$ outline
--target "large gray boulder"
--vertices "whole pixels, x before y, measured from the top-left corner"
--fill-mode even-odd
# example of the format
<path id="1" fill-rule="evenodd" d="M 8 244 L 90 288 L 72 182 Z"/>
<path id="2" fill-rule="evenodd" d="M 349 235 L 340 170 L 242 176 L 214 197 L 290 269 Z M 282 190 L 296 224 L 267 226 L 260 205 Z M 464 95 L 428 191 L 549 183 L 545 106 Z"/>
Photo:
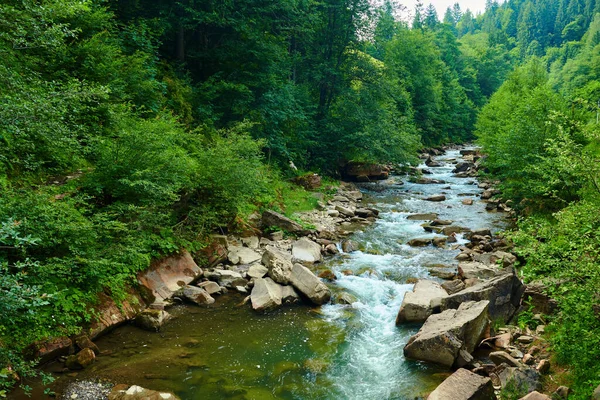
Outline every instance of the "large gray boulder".
<path id="1" fill-rule="evenodd" d="M 194 286 L 187 285 L 180 289 L 175 295 L 182 298 L 187 301 L 198 305 L 209 305 L 214 303 L 215 301 L 213 297 L 209 295 L 207 291 L 202 288 Z"/>
<path id="2" fill-rule="evenodd" d="M 322 261 L 321 249 L 320 245 L 305 237 L 295 241 L 292 245 L 292 255 L 295 260 L 300 262 L 313 263 Z"/>
<path id="3" fill-rule="evenodd" d="M 439 305 L 440 298 L 448 296 L 447 292 L 437 283 L 429 280 L 420 279 L 415 285 L 412 292 L 406 292 L 396 320 L 397 325 L 404 323 L 423 322 L 433 313 L 433 309 L 435 305 Z"/>
<path id="4" fill-rule="evenodd" d="M 456 366 L 460 367 L 471 358 L 470 355 L 489 331 L 489 324 L 488 311 L 489 301 L 482 301 L 478 302 L 468 302 L 461 304 L 457 310 L 447 310 L 439 314 L 431 315 L 416 335 L 412 336 L 404 348 L 404 355 L 408 358 L 439 364 L 448 367 Z"/>
<path id="5" fill-rule="evenodd" d="M 262 224 L 264 228 L 271 227 L 275 227 L 285 231 L 289 233 L 299 233 L 301 234 L 306 231 L 300 224 L 288 218 L 283 215 L 271 210 L 268 210 L 263 213 L 262 218 Z"/>
<path id="6" fill-rule="evenodd" d="M 138 326 L 143 329 L 155 332 L 159 331 L 162 326 L 168 321 L 172 318 L 170 314 L 164 310 L 152 309 L 148 308 L 136 316 L 135 323 Z"/>
<path id="7" fill-rule="evenodd" d="M 458 274 L 460 278 L 465 279 L 470 279 L 474 278 L 483 279 L 488 279 L 503 275 L 511 272 L 511 270 L 501 269 L 494 265 L 489 265 L 474 261 L 470 262 L 459 262 L 458 269 Z"/>
<path id="8" fill-rule="evenodd" d="M 317 305 L 321 305 L 327 303 L 331 297 L 331 292 L 327 286 L 307 268 L 297 263 L 293 265 L 293 268 L 289 280 L 291 284 L 301 293 Z"/>
<path id="9" fill-rule="evenodd" d="M 459 369 L 444 381 L 429 395 L 428 400 L 489 400 L 496 399 L 492 382 L 490 378 L 484 377 L 476 374 L 465 369 Z"/>
<path id="10" fill-rule="evenodd" d="M 252 249 L 247 247 L 237 246 L 230 246 L 228 250 L 228 257 L 229 261 L 233 264 L 250 264 L 261 259 L 261 255 Z"/>
<path id="11" fill-rule="evenodd" d="M 441 299 L 441 310 L 456 309 L 463 303 L 469 301 L 489 301 L 489 314 L 491 319 L 495 321 L 500 320 L 505 323 L 510 320 L 520 305 L 522 295 L 524 291 L 524 285 L 514 273 L 510 273 L 490 280 L 480 282 L 472 286 Z"/>
<path id="12" fill-rule="evenodd" d="M 260 278 L 255 280 L 255 283 L 250 296 L 253 309 L 260 312 L 265 312 L 273 310 L 282 305 L 282 286 L 278 284 L 269 278 Z"/>
<path id="13" fill-rule="evenodd" d="M 293 265 L 291 255 L 272 246 L 267 246 L 262 257 L 262 262 L 268 269 L 268 274 L 271 279 L 278 283 L 285 285 L 289 283 L 289 279 Z"/>

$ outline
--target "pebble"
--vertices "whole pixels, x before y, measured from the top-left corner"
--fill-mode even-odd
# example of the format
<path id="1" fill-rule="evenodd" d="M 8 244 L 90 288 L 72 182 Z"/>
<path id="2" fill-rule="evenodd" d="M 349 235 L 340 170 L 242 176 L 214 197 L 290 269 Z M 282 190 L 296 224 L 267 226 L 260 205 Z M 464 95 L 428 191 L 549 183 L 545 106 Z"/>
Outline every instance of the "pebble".
<path id="1" fill-rule="evenodd" d="M 60 400 L 108 400 L 108 395 L 114 385 L 108 382 L 104 382 L 87 380 L 73 381 L 66 389 Z"/>

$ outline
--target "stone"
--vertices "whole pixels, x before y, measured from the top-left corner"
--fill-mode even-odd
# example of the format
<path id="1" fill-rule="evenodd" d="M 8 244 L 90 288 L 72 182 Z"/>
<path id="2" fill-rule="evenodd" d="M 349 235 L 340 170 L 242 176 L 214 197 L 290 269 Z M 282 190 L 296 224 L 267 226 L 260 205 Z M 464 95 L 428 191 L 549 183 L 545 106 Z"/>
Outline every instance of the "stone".
<path id="1" fill-rule="evenodd" d="M 458 233 L 465 232 L 469 231 L 469 229 L 467 228 L 455 226 L 447 226 L 443 228 L 441 232 L 442 233 L 447 236 Z"/>
<path id="2" fill-rule="evenodd" d="M 441 310 L 456 309 L 463 303 L 467 301 L 479 301 L 486 300 L 490 302 L 489 307 L 489 314 L 493 321 L 500 319 L 506 323 L 511 319 L 520 306 L 521 296 L 523 292 L 523 284 L 517 276 L 511 273 L 485 281 L 479 282 L 461 291 L 443 298 L 441 302 Z"/>
<path id="3" fill-rule="evenodd" d="M 267 246 L 262 257 L 262 262 L 268 269 L 268 276 L 276 282 L 285 285 L 289 283 L 289 279 L 293 265 L 292 262 L 292 256 L 288 253 L 282 251 L 272 246 Z"/>
<path id="4" fill-rule="evenodd" d="M 199 305 L 209 305 L 215 302 L 214 298 L 207 293 L 204 289 L 194 286 L 188 285 L 180 289 L 180 291 L 176 292 L 176 296 L 180 297 L 185 300 L 192 303 Z"/>
<path id="5" fill-rule="evenodd" d="M 373 217 L 376 215 L 375 214 L 372 210 L 364 208 L 358 208 L 353 212 L 359 217 L 366 218 Z"/>
<path id="6" fill-rule="evenodd" d="M 516 340 L 518 343 L 523 344 L 529 344 L 533 342 L 534 340 L 534 338 L 532 336 L 528 335 L 520 335 Z"/>
<path id="7" fill-rule="evenodd" d="M 490 190 L 485 190 L 481 195 L 481 199 L 487 200 L 491 198 L 493 196 L 493 192 Z"/>
<path id="8" fill-rule="evenodd" d="M 542 374 L 547 374 L 550 370 L 551 365 L 550 361 L 546 359 L 541 359 L 536 368 L 539 373 Z"/>
<path id="9" fill-rule="evenodd" d="M 450 225 L 454 222 L 450 220 L 446 220 L 436 219 L 430 222 L 431 227 L 432 226 L 445 226 Z"/>
<path id="10" fill-rule="evenodd" d="M 438 218 L 438 214 L 434 213 L 427 213 L 425 214 L 416 214 L 408 215 L 406 219 L 408 220 L 412 220 L 429 221 L 434 220 Z"/>
<path id="11" fill-rule="evenodd" d="M 197 284 L 197 286 L 205 290 L 208 294 L 212 296 L 214 294 L 220 294 L 221 292 L 221 286 L 215 282 L 211 281 L 205 281 Z"/>
<path id="12" fill-rule="evenodd" d="M 433 196 L 432 196 L 424 198 L 424 200 L 432 202 L 441 202 L 446 200 L 446 196 L 444 195 L 435 195 Z"/>
<path id="13" fill-rule="evenodd" d="M 88 336 L 93 340 L 115 328 L 131 320 L 144 308 L 145 304 L 143 300 L 136 294 L 130 294 L 118 305 L 110 297 L 103 293 L 98 294 L 99 304 L 96 308 L 96 313 L 95 318 L 87 332 Z M 169 292 L 169 297 L 173 295 L 174 292 Z"/>
<path id="14" fill-rule="evenodd" d="M 346 217 L 354 217 L 355 215 L 354 211 L 351 208 L 342 206 L 343 205 L 336 205 L 335 208 L 340 214 Z"/>
<path id="15" fill-rule="evenodd" d="M 480 301 L 478 302 L 466 302 L 460 305 L 457 310 L 447 310 L 439 314 L 429 316 L 417 334 L 411 337 L 404 348 L 404 354 L 407 358 L 434 363 L 448 367 L 455 365 L 462 349 L 471 354 L 488 332 L 490 324 L 488 316 L 489 301 Z"/>
<path id="16" fill-rule="evenodd" d="M 254 249 L 258 249 L 260 244 L 260 239 L 256 236 L 251 236 L 247 237 L 241 238 L 243 245 L 249 248 Z"/>
<path id="17" fill-rule="evenodd" d="M 27 352 L 35 358 L 39 360 L 40 364 L 47 362 L 68 354 L 74 342 L 69 338 L 65 336 L 58 337 L 48 340 L 36 342 L 29 347 Z"/>
<path id="18" fill-rule="evenodd" d="M 343 240 L 341 244 L 342 249 L 344 253 L 350 253 L 359 250 L 359 246 L 358 243 L 352 240 Z"/>
<path id="19" fill-rule="evenodd" d="M 327 211 L 327 215 L 331 217 L 335 218 L 339 217 L 340 213 L 338 210 L 332 209 Z"/>
<path id="20" fill-rule="evenodd" d="M 337 278 L 334 272 L 329 269 L 327 269 L 319 273 L 318 277 L 329 281 L 333 281 L 337 279 Z"/>
<path id="21" fill-rule="evenodd" d="M 512 385 L 524 391 L 529 392 L 541 389 L 540 377 L 538 372 L 528 367 L 524 367 L 516 368 L 518 367 L 498 366 L 499 371 L 496 374 L 500 381 L 503 388 L 512 381 Z"/>
<path id="22" fill-rule="evenodd" d="M 473 205 L 474 202 L 473 199 L 469 198 L 464 198 L 466 199 L 462 199 L 461 203 L 464 205 L 470 206 Z"/>
<path id="23" fill-rule="evenodd" d="M 565 386 L 559 386 L 555 391 L 553 395 L 553 397 L 556 397 L 561 400 L 567 400 L 570 393 L 570 388 L 569 388 Z"/>
<path id="24" fill-rule="evenodd" d="M 335 244 L 329 244 L 325 246 L 325 252 L 328 254 L 334 255 L 339 253 L 339 250 Z"/>
<path id="25" fill-rule="evenodd" d="M 297 290 L 305 296 L 315 304 L 320 305 L 327 303 L 331 297 L 331 293 L 328 287 L 316 276 L 307 268 L 300 264 L 297 263 L 293 265 L 289 279 L 290 284 L 294 286 Z"/>
<path id="26" fill-rule="evenodd" d="M 505 252 L 501 251 L 496 251 L 491 253 L 475 254 L 473 256 L 473 260 L 484 264 L 490 266 L 501 266 L 505 268 L 510 267 L 516 262 L 516 256 L 510 253 Z"/>
<path id="27" fill-rule="evenodd" d="M 359 162 L 349 162 L 344 168 L 344 175 L 345 177 L 358 182 L 367 182 L 375 180 L 381 180 L 388 179 L 389 175 L 389 169 L 383 165 Z"/>
<path id="28" fill-rule="evenodd" d="M 503 270 L 499 268 L 494 266 L 490 266 L 482 263 L 473 261 L 474 262 L 459 262 L 458 269 L 458 274 L 461 279 L 469 279 L 473 278 L 484 279 L 488 279 L 503 275 L 510 271 Z M 475 256 L 473 254 L 473 259 Z"/>
<path id="29" fill-rule="evenodd" d="M 492 362 L 497 365 L 504 363 L 512 367 L 519 367 L 522 365 L 518 361 L 509 354 L 504 351 L 497 351 L 489 354 L 489 357 Z"/>
<path id="30" fill-rule="evenodd" d="M 257 261 L 261 259 L 261 255 L 252 249 L 247 247 L 237 246 L 229 246 L 228 257 L 229 261 L 233 264 L 250 264 Z"/>
<path id="31" fill-rule="evenodd" d="M 259 264 L 255 264 L 250 266 L 247 272 L 247 275 L 251 278 L 255 279 L 262 278 L 268 273 L 268 268 L 263 265 Z"/>
<path id="32" fill-rule="evenodd" d="M 458 292 L 462 290 L 466 287 L 464 283 L 464 282 L 459 279 L 456 279 L 451 281 L 445 282 L 441 285 L 443 289 L 448 293 L 446 294 L 453 294 Z"/>
<path id="33" fill-rule="evenodd" d="M 300 301 L 300 297 L 293 287 L 289 285 L 285 285 L 287 286 L 282 286 L 282 303 L 285 304 L 291 304 L 296 303 Z"/>
<path id="34" fill-rule="evenodd" d="M 83 369 L 91 364 L 95 361 L 95 354 L 93 350 L 89 348 L 85 348 L 76 354 L 71 356 L 67 357 L 66 363 L 66 367 L 71 370 L 79 370 Z"/>
<path id="35" fill-rule="evenodd" d="M 432 300 L 447 296 L 447 292 L 437 283 L 429 280 L 420 279 L 415 285 L 413 291 L 405 293 L 396 321 L 397 326 L 403 323 L 424 322 L 433 312 Z"/>
<path id="36" fill-rule="evenodd" d="M 91 340 L 88 336 L 84 334 L 79 334 L 81 335 L 76 336 L 73 341 L 74 341 L 78 348 L 82 350 L 88 348 L 95 352 L 95 356 L 100 355 L 100 350 L 96 344 L 91 341 Z"/>
<path id="37" fill-rule="evenodd" d="M 135 324 L 139 327 L 145 330 L 156 332 L 158 332 L 165 323 L 172 318 L 170 314 L 163 310 L 147 309 L 138 314 L 135 320 Z"/>
<path id="38" fill-rule="evenodd" d="M 292 243 L 292 256 L 295 260 L 299 262 L 314 263 L 322 261 L 321 246 L 313 241 L 307 238 L 302 238 Z"/>
<path id="39" fill-rule="evenodd" d="M 416 238 L 409 240 L 407 244 L 410 246 L 415 247 L 424 247 L 429 245 L 433 242 L 431 238 Z"/>
<path id="40" fill-rule="evenodd" d="M 250 296 L 251 303 L 254 310 L 260 312 L 266 312 L 271 311 L 281 306 L 283 293 L 282 290 L 282 286 L 278 284 L 270 278 L 260 278 L 255 280 L 255 283 Z"/>
<path id="41" fill-rule="evenodd" d="M 356 297 L 346 292 L 341 292 L 336 296 L 335 301 L 336 304 L 350 305 L 358 301 Z"/>
<path id="42" fill-rule="evenodd" d="M 552 398 L 544 394 L 534 391 L 529 393 L 525 396 L 520 398 L 519 400 L 552 400 Z"/>
<path id="43" fill-rule="evenodd" d="M 281 231 L 274 231 L 276 232 L 272 232 L 269 236 L 270 240 L 275 242 L 283 240 L 284 236 L 284 233 Z M 269 244 L 271 243 L 266 243 Z M 262 242 L 262 239 L 261 240 Z"/>
<path id="44" fill-rule="evenodd" d="M 168 392 L 160 392 L 143 388 L 135 385 L 130 386 L 126 385 L 116 385 L 108 395 L 108 400 L 179 400 L 179 398 L 172 393 Z"/>
<path id="45" fill-rule="evenodd" d="M 262 224 L 264 228 L 278 228 L 289 233 L 296 233 L 303 234 L 306 230 L 300 224 L 281 214 L 271 210 L 266 210 L 262 216 Z"/>
<path id="46" fill-rule="evenodd" d="M 447 238 L 445 237 L 435 237 L 432 242 L 435 247 L 442 248 L 446 245 Z"/>
<path id="47" fill-rule="evenodd" d="M 495 399 L 494 389 L 490 378 L 481 376 L 462 368 L 460 368 L 444 381 L 429 395 L 428 400 L 486 400 Z"/>

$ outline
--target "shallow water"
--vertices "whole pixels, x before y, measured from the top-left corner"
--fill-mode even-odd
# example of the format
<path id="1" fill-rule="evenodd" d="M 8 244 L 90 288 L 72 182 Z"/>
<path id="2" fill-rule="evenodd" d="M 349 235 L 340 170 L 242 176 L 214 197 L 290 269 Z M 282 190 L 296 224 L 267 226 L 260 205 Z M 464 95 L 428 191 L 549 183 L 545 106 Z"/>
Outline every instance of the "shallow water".
<path id="1" fill-rule="evenodd" d="M 406 220 L 411 213 L 437 212 L 440 219 L 449 219 L 459 226 L 497 230 L 504 226 L 503 214 L 485 212 L 485 204 L 476 198 L 481 192 L 473 179 L 452 177 L 453 159 L 460 160 L 459 151 L 451 151 L 436 159 L 445 163 L 441 168 L 426 168 L 434 173 L 425 177 L 446 181 L 446 184 L 398 184 L 400 177 L 363 187 L 365 202 L 381 210 L 380 218 L 376 223 L 353 236 L 363 250 L 329 259 L 324 267 L 333 270 L 338 279 L 331 285 L 334 292 L 346 291 L 358 299 L 350 306 L 330 304 L 317 309 L 300 306 L 285 308 L 267 315 L 256 315 L 247 306 L 239 306 L 243 296 L 234 294 L 218 298 L 216 304 L 208 308 L 178 306 L 169 310 L 176 318 L 159 333 L 146 332 L 131 326 L 120 328 L 97 341 L 98 347 L 109 354 L 100 356 L 94 365 L 77 374 L 77 378 L 101 377 L 117 382 L 136 384 L 153 389 L 173 391 L 183 399 L 413 399 L 423 397 L 446 377 L 448 371 L 404 359 L 403 348 L 410 336 L 418 330 L 418 326 L 395 327 L 395 319 L 404 295 L 413 285 L 405 283 L 408 278 L 429 277 L 428 264 L 443 264 L 455 269 L 458 250 L 433 248 L 411 248 L 405 244 L 410 238 L 435 236 L 424 231 L 420 221 Z M 424 201 L 423 197 L 445 192 L 447 200 L 440 203 Z M 466 195 L 476 200 L 473 206 L 465 206 L 460 203 Z M 59 385 L 74 377 L 59 378 Z M 351 270 L 353 276 L 341 272 Z"/>

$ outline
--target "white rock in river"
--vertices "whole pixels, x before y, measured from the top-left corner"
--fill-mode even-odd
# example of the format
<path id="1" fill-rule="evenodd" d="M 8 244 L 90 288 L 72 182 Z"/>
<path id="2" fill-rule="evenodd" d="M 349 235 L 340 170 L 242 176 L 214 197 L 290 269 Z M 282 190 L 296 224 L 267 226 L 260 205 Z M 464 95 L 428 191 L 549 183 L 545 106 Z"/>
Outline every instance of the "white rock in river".
<path id="1" fill-rule="evenodd" d="M 289 283 L 289 279 L 293 265 L 291 261 L 292 257 L 291 255 L 280 250 L 272 246 L 267 246 L 262 257 L 262 262 L 268 269 L 269 277 L 276 282 L 284 285 Z"/>
<path id="2" fill-rule="evenodd" d="M 316 276 L 307 268 L 300 264 L 295 263 L 293 266 L 289 281 L 296 289 L 310 299 L 315 305 L 321 305 L 329 301 L 331 297 L 331 293 L 328 287 Z"/>
<path id="3" fill-rule="evenodd" d="M 434 306 L 439 304 L 439 299 L 448 296 L 447 292 L 438 283 L 428 280 L 420 279 L 415 285 L 412 292 L 407 292 L 404 297 L 403 301 L 396 320 L 396 324 L 418 322 L 423 322 L 432 314 Z"/>
<path id="4" fill-rule="evenodd" d="M 295 260 L 300 262 L 304 262 L 313 263 L 322 261 L 321 249 L 320 245 L 305 237 L 295 241 L 292 245 L 292 255 Z"/>
<path id="5" fill-rule="evenodd" d="M 270 311 L 282 305 L 282 286 L 278 284 L 269 278 L 260 278 L 255 280 L 255 283 L 250 296 L 253 309 L 257 311 Z"/>

